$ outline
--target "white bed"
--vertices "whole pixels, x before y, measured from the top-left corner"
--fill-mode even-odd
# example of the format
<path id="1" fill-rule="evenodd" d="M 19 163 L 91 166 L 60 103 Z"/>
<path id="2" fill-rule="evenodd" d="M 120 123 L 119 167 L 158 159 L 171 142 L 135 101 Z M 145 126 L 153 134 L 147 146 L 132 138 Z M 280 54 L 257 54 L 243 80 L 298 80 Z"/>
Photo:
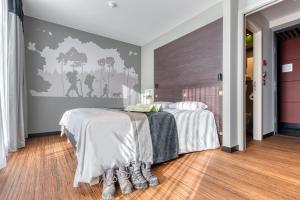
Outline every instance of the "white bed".
<path id="1" fill-rule="evenodd" d="M 73 134 L 76 142 L 76 155 L 78 162 L 74 182 L 74 186 L 78 186 L 78 183 L 81 182 L 93 184 L 98 183 L 100 177 L 106 170 L 117 167 L 121 165 L 127 165 L 133 161 L 152 162 L 152 143 L 148 120 L 146 115 L 142 113 L 126 112 L 116 111 L 104 109 L 88 108 L 83 108 L 66 111 L 59 124 L 62 126 L 62 134 L 68 132 Z M 211 149 L 215 149 L 219 147 L 219 143 L 215 121 L 212 112 L 203 109 L 199 110 L 193 110 L 165 109 L 164 111 L 172 113 L 175 119 L 177 128 L 180 154 Z"/>
<path id="2" fill-rule="evenodd" d="M 217 131 L 217 129 L 213 113 L 210 111 L 204 109 L 192 110 L 170 109 L 165 109 L 164 111 L 168 112 L 174 115 L 176 121 L 179 143 L 179 152 L 180 154 L 211 149 L 215 149 L 220 146 Z"/>
<path id="3" fill-rule="evenodd" d="M 88 183 L 92 185 L 99 183 L 99 178 L 106 170 L 128 165 L 132 162 L 148 162 L 152 163 L 153 154 L 152 153 L 152 146 L 148 119 L 144 114 L 138 113 L 128 113 L 105 109 L 87 108 L 81 108 L 79 109 L 75 109 L 65 112 L 60 122 L 62 129 L 62 134 L 67 132 L 73 134 L 76 142 L 76 147 L 77 167 L 74 179 L 74 187 L 77 187 L 80 182 Z"/>

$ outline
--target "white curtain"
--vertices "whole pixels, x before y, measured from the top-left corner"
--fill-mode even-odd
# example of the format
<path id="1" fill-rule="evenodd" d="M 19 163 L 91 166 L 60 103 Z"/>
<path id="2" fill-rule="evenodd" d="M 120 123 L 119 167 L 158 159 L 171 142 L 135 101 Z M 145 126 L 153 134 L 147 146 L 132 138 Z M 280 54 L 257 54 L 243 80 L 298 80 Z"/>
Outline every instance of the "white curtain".
<path id="1" fill-rule="evenodd" d="M 5 105 L 4 90 L 5 87 L 3 82 L 5 73 L 5 67 L 7 60 L 7 18 L 8 14 L 7 1 L 4 0 L 0 1 L 0 25 L 1 29 L 0 34 L 0 169 L 4 167 L 5 167 L 6 164 L 7 146 L 5 135 L 6 132 L 4 124 L 5 124 L 4 119 L 3 119 L 6 114 L 6 109 L 3 109 Z"/>
<path id="2" fill-rule="evenodd" d="M 0 71 L 0 169 L 6 165 L 6 156 L 8 152 L 16 151 L 17 149 L 25 146 L 25 128 L 24 123 L 25 77 L 25 68 L 24 43 L 22 23 L 23 12 L 22 11 L 22 0 L 1 0 L 0 3 L 1 30 L 0 35 L 0 64 L 1 62 Z"/>

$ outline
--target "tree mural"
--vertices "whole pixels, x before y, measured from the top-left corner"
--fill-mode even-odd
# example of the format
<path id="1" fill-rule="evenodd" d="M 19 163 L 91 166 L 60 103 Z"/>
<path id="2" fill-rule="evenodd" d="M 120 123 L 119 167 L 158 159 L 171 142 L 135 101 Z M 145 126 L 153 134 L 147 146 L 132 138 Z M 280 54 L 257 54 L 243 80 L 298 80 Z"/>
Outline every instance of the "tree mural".
<path id="1" fill-rule="evenodd" d="M 62 88 L 62 92 L 63 96 L 65 95 L 64 76 L 64 65 L 68 64 L 67 63 L 66 55 L 65 54 L 61 52 L 57 58 L 56 59 L 60 64 L 61 62 L 61 74 Z"/>
<path id="2" fill-rule="evenodd" d="M 131 63 L 125 62 L 124 57 L 121 57 L 118 49 L 105 49 L 92 42 L 83 42 L 75 38 L 67 37 L 55 48 L 49 48 L 48 46 L 40 50 L 35 47 L 35 41 L 28 41 L 27 54 L 34 60 L 32 68 L 35 71 L 28 73 L 34 75 L 30 79 L 34 84 L 29 83 L 32 96 L 57 97 L 75 97 L 98 98 L 114 98 L 119 99 L 123 98 L 130 99 L 130 95 L 133 96 L 139 90 L 134 90 L 135 83 L 139 84 L 138 77 Z M 30 54 L 36 54 L 37 58 Z M 129 58 L 125 56 L 127 60 Z M 41 84 L 36 84 L 38 82 Z"/>
<path id="3" fill-rule="evenodd" d="M 114 69 L 115 59 L 112 57 L 108 57 L 104 58 L 100 58 L 98 61 L 98 65 L 100 66 L 100 89 L 101 91 L 102 89 L 102 95 L 100 91 L 100 96 L 105 97 L 109 97 L 110 85 L 111 78 L 113 77 L 114 73 Z M 102 82 L 104 73 L 106 73 L 106 81 L 103 85 Z"/>
<path id="4" fill-rule="evenodd" d="M 74 70 L 72 71 L 70 71 L 66 73 L 67 78 L 70 84 L 70 86 L 66 94 L 67 97 L 70 97 L 70 92 L 74 92 L 76 93 L 78 97 L 83 96 L 82 92 L 80 96 L 80 94 L 78 90 L 77 82 L 81 80 L 77 79 L 78 71 Z"/>
<path id="5" fill-rule="evenodd" d="M 102 82 L 103 78 L 104 80 L 103 75 L 105 71 L 105 68 L 106 62 L 105 58 L 102 58 L 98 60 L 98 64 L 100 67 L 99 73 L 100 71 L 99 77 L 100 81 L 99 79 L 100 87 L 100 96 L 104 94 L 101 94 L 102 84 Z"/>
<path id="6" fill-rule="evenodd" d="M 107 65 L 108 69 L 108 84 L 107 82 L 108 86 L 108 92 L 110 89 L 110 79 L 112 75 L 112 72 L 114 68 L 115 61 L 113 57 L 106 57 L 106 60 L 105 61 Z"/>
<path id="7" fill-rule="evenodd" d="M 89 90 L 90 91 L 86 93 L 87 97 L 92 97 L 92 94 L 94 90 L 93 85 L 94 81 L 96 77 L 94 75 L 88 74 L 87 74 L 84 82 L 87 86 Z"/>
<path id="8" fill-rule="evenodd" d="M 28 51 L 26 55 L 31 57 L 31 59 L 28 59 L 27 64 L 28 64 L 29 72 L 28 74 L 32 76 L 29 80 L 29 86 L 31 89 L 32 90 L 38 92 L 47 92 L 48 90 L 51 86 L 50 82 L 45 80 L 45 79 L 38 73 L 43 72 L 45 63 L 45 58 L 41 56 L 41 54 L 37 51 Z"/>
<path id="9" fill-rule="evenodd" d="M 75 49 L 77 48 L 72 47 L 69 51 L 64 54 L 65 53 L 60 53 L 57 59 L 59 61 L 65 65 L 71 62 L 70 66 L 72 67 L 73 72 L 77 71 L 74 69 L 79 68 L 81 68 L 81 77 L 79 80 L 75 79 L 80 83 L 80 86 L 81 96 L 83 96 L 83 91 L 82 87 L 83 81 L 83 67 L 87 62 L 87 57 L 85 53 L 80 53 Z M 70 82 L 70 78 L 67 77 L 71 85 L 68 91 L 70 91 L 71 87 L 74 87 L 74 82 Z M 67 97 L 69 94 L 68 92 Z M 63 74 L 62 74 L 63 76 L 65 75 Z M 62 70 L 63 72 L 63 69 Z M 76 83 L 77 85 L 77 82 Z"/>
<path id="10" fill-rule="evenodd" d="M 130 89 L 129 78 L 132 77 L 136 78 L 137 76 L 137 75 L 133 67 L 124 67 L 123 69 L 124 75 L 124 79 L 125 77 L 124 83 L 127 87 L 127 96 L 130 96 Z"/>
<path id="11" fill-rule="evenodd" d="M 126 80 L 126 85 L 129 86 L 129 78 L 132 73 L 133 70 L 135 72 L 133 68 L 133 67 L 128 68 L 130 67 L 124 67 L 124 68 L 123 71 L 124 69 L 124 73 Z"/>

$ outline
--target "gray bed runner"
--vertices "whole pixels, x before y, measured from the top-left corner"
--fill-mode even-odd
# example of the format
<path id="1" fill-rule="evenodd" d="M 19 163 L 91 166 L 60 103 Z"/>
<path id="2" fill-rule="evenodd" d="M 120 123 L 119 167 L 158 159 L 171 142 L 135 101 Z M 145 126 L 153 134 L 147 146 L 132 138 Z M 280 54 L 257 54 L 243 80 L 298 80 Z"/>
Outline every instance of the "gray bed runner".
<path id="1" fill-rule="evenodd" d="M 150 113 L 146 113 L 147 116 L 149 121 L 150 127 L 150 131 L 152 140 L 153 150 L 153 160 L 154 164 L 156 164 L 168 161 L 177 158 L 179 154 L 178 153 L 179 146 L 177 129 L 176 122 L 174 117 L 171 113 L 165 112 L 152 112 Z"/>

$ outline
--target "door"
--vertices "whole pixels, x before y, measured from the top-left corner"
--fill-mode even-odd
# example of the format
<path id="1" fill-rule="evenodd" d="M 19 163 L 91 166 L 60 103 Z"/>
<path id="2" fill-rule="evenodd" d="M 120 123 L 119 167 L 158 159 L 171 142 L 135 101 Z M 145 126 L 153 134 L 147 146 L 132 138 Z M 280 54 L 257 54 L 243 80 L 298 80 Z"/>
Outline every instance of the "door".
<path id="1" fill-rule="evenodd" d="M 279 51 L 278 58 L 279 58 L 278 63 L 279 63 L 277 71 L 278 75 L 278 115 L 279 129 L 291 128 L 296 129 L 300 128 L 300 37 L 279 41 L 278 44 Z"/>

